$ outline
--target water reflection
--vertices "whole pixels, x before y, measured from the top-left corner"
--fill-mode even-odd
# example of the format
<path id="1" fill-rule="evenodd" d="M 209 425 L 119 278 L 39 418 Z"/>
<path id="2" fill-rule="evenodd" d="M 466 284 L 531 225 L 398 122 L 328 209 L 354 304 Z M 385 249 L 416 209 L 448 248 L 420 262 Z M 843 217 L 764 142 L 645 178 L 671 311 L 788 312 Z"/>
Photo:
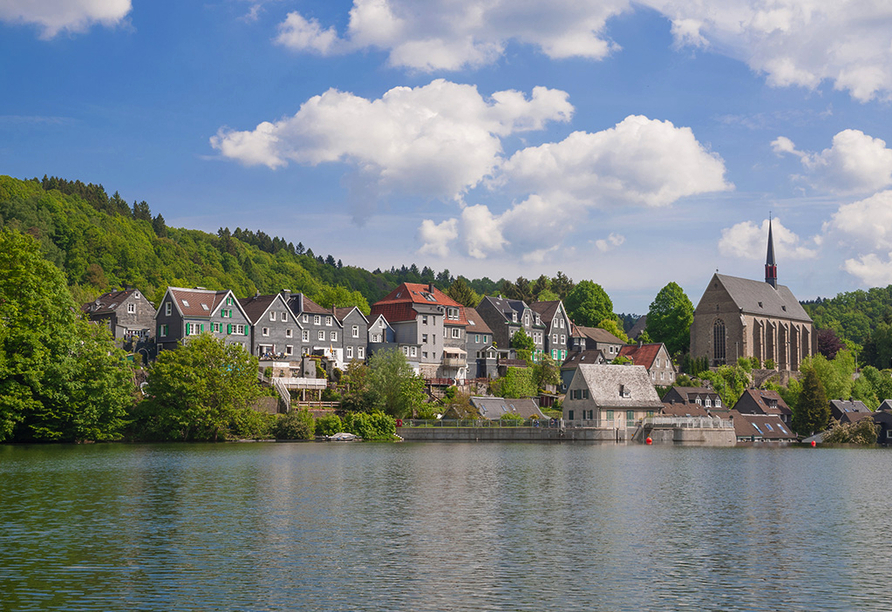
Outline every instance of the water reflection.
<path id="1" fill-rule="evenodd" d="M 882 610 L 890 555 L 883 539 L 891 526 L 886 495 L 891 489 L 890 453 L 882 450 L 721 449 L 595 445 L 475 444 L 249 444 L 241 445 L 193 445 L 0 447 L 0 610 L 547 610 Z"/>

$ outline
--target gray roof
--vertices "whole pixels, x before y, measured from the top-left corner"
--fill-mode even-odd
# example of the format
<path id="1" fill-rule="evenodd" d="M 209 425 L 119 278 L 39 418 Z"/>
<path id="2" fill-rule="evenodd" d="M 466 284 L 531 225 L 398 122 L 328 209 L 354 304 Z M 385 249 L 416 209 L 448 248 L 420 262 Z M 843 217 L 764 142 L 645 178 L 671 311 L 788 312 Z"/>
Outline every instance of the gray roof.
<path id="1" fill-rule="evenodd" d="M 483 396 L 474 396 L 469 399 L 484 418 L 491 420 L 499 420 L 503 414 L 510 413 L 514 413 L 526 418 L 534 416 L 538 418 L 545 418 L 534 401 L 529 398 L 507 398 Z"/>
<path id="2" fill-rule="evenodd" d="M 766 282 L 716 274 L 714 278 L 721 282 L 733 301 L 744 313 L 756 315 L 790 319 L 808 322 L 812 321 L 801 305 L 786 285 L 778 285 L 776 289 Z"/>
<path id="3" fill-rule="evenodd" d="M 601 328 L 588 327 L 582 326 L 577 326 L 578 331 L 581 335 L 591 339 L 597 342 L 611 344 L 625 345 L 626 343 L 606 330 Z"/>
<path id="4" fill-rule="evenodd" d="M 486 296 L 482 299 L 491 303 L 495 311 L 500 312 L 507 322 L 512 322 L 512 312 L 516 312 L 519 319 L 522 315 L 524 310 L 529 307 L 523 300 L 509 299 L 501 297 Z"/>
<path id="5" fill-rule="evenodd" d="M 646 370 L 643 366 L 627 365 L 609 365 L 579 364 L 574 380 L 581 375 L 589 390 L 590 398 L 600 407 L 624 409 L 629 408 L 651 407 L 658 411 L 662 408 L 662 404 Z M 627 392 L 627 396 L 621 395 L 621 388 Z"/>

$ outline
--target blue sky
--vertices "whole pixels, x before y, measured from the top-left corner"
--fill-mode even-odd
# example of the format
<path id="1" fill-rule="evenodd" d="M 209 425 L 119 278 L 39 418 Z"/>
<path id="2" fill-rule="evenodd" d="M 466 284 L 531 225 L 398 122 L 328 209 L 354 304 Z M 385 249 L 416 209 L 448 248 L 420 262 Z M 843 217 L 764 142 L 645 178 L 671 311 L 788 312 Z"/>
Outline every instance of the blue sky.
<path id="1" fill-rule="evenodd" d="M 130 200 L 145 200 L 172 225 L 215 231 L 220 226 L 257 228 L 367 269 L 414 263 L 471 277 L 534 277 L 562 270 L 575 280 L 591 279 L 605 286 L 618 311 L 644 313 L 662 285 L 677 281 L 696 304 L 712 272 L 762 278 L 768 215 L 773 214 L 779 279 L 802 299 L 892 283 L 892 126 L 888 120 L 892 90 L 892 5 L 882 2 L 783 0 L 508 1 L 392 0 L 209 0 L 204 3 L 124 0 L 0 0 L 0 172 L 23 179 L 48 174 L 98 183 Z"/>

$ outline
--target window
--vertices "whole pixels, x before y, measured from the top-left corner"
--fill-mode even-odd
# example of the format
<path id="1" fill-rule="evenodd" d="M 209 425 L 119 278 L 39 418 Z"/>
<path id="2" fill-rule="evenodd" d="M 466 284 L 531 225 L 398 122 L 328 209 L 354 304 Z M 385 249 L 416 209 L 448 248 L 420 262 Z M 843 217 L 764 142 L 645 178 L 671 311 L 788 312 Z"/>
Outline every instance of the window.
<path id="1" fill-rule="evenodd" d="M 422 334 L 422 343 L 426 344 L 428 341 L 428 334 Z"/>
<path id="2" fill-rule="evenodd" d="M 403 349 L 404 354 L 407 356 L 409 355 L 409 348 L 404 346 Z"/>
<path id="3" fill-rule="evenodd" d="M 188 301 L 185 299 L 183 299 L 181 300 L 184 306 L 188 307 L 190 306 Z"/>
<path id="4" fill-rule="evenodd" d="M 228 296 L 226 300 L 227 307 L 232 305 L 232 297 L 230 296 Z"/>
<path id="5" fill-rule="evenodd" d="M 169 331 L 169 326 L 166 324 L 160 326 L 160 336 L 165 337 L 168 335 Z"/>
<path id="6" fill-rule="evenodd" d="M 563 318 L 561 318 L 560 321 L 560 328 L 565 328 L 565 322 Z"/>
<path id="7" fill-rule="evenodd" d="M 310 334 L 309 330 L 302 330 L 302 338 L 301 336 L 302 341 L 307 342 L 310 340 Z"/>
<path id="8" fill-rule="evenodd" d="M 452 308 L 447 308 L 447 318 L 453 320 L 458 320 L 459 318 L 459 310 L 458 308 L 450 307 Z"/>
<path id="9" fill-rule="evenodd" d="M 715 406 L 716 408 L 720 408 L 721 406 L 721 402 L 720 398 L 716 398 L 715 401 Z"/>
<path id="10" fill-rule="evenodd" d="M 726 354 L 725 346 L 726 340 L 725 327 L 724 322 L 720 319 L 716 319 L 713 328 L 714 335 L 713 342 L 713 346 L 714 360 L 716 364 L 725 364 Z"/>
<path id="11" fill-rule="evenodd" d="M 293 347 L 292 345 L 288 345 L 286 346 L 285 355 L 290 356 L 293 354 Z"/>
<path id="12" fill-rule="evenodd" d="M 337 332 L 335 331 L 331 331 L 330 334 L 330 340 L 333 341 L 337 341 Z"/>
<path id="13" fill-rule="evenodd" d="M 262 330 L 262 336 L 267 337 L 269 336 L 269 328 L 267 327 L 263 327 Z"/>
<path id="14" fill-rule="evenodd" d="M 381 342 L 382 334 L 373 334 L 372 338 L 372 342 L 376 343 L 380 343 Z"/>
<path id="15" fill-rule="evenodd" d="M 271 311 L 269 314 L 269 320 L 272 321 L 276 321 L 277 315 L 278 314 L 274 311 Z"/>
<path id="16" fill-rule="evenodd" d="M 285 334 L 286 338 L 292 338 L 293 334 L 293 330 L 291 329 L 286 329 L 286 330 Z"/>
<path id="17" fill-rule="evenodd" d="M 560 337 L 560 344 L 564 345 L 565 343 L 566 345 L 566 336 L 562 334 Z"/>
<path id="18" fill-rule="evenodd" d="M 416 357 L 417 355 L 417 347 L 411 347 L 410 350 L 410 356 L 412 357 Z"/>
<path id="19" fill-rule="evenodd" d="M 530 324 L 530 317 L 528 313 L 524 315 L 524 324 L 525 326 L 529 326 Z"/>
<path id="20" fill-rule="evenodd" d="M 316 325 L 320 325 L 321 323 L 321 316 L 319 315 L 314 315 L 313 323 Z"/>
<path id="21" fill-rule="evenodd" d="M 488 335 L 483 334 L 483 343 L 487 343 L 488 341 Z"/>
<path id="22" fill-rule="evenodd" d="M 346 356 L 349 360 L 353 358 L 353 348 L 352 346 L 348 346 L 347 348 L 346 346 Z"/>
<path id="23" fill-rule="evenodd" d="M 475 334 L 475 338 L 474 342 L 477 343 L 481 342 L 480 341 L 480 337 L 479 334 Z"/>
<path id="24" fill-rule="evenodd" d="M 325 339 L 325 332 L 321 330 L 319 331 L 318 332 L 318 336 L 317 336 L 319 341 L 324 341 Z"/>
<path id="25" fill-rule="evenodd" d="M 135 309 L 135 304 L 131 303 L 127 305 L 127 312 L 131 314 L 134 313 L 135 313 L 136 307 Z"/>
<path id="26" fill-rule="evenodd" d="M 710 408 L 712 407 L 711 405 L 712 403 L 710 398 L 706 398 L 704 403 L 704 407 L 706 408 Z"/>
<path id="27" fill-rule="evenodd" d="M 606 420 L 611 421 L 615 420 L 614 419 L 614 412 L 613 410 L 609 410 L 607 411 L 606 412 Z"/>
<path id="28" fill-rule="evenodd" d="M 309 321 L 309 315 L 307 314 L 303 314 L 302 317 L 302 322 L 304 323 L 308 323 Z"/>
<path id="29" fill-rule="evenodd" d="M 359 326 L 357 325 L 353 325 L 351 331 L 353 339 L 354 338 L 359 338 Z"/>
<path id="30" fill-rule="evenodd" d="M 326 321 L 325 325 L 327 326 L 331 326 L 332 324 L 332 318 L 333 317 L 329 316 L 327 318 L 326 316 Z"/>
<path id="31" fill-rule="evenodd" d="M 664 381 L 665 376 L 665 372 L 660 371 L 660 377 L 661 381 Z"/>
<path id="32" fill-rule="evenodd" d="M 428 323 L 428 316 L 424 315 L 422 317 L 422 323 L 423 325 L 427 325 Z"/>
<path id="33" fill-rule="evenodd" d="M 552 326 L 556 328 L 559 326 L 559 323 L 557 318 L 555 318 L 552 323 Z"/>
<path id="34" fill-rule="evenodd" d="M 286 312 L 282 312 L 281 315 L 281 320 L 282 322 L 286 322 L 288 321 L 287 314 Z"/>
<path id="35" fill-rule="evenodd" d="M 360 359 L 364 359 L 364 347 L 357 347 L 357 357 Z"/>
<path id="36" fill-rule="evenodd" d="M 572 410 L 568 410 L 568 420 L 574 420 L 574 411 Z"/>
<path id="37" fill-rule="evenodd" d="M 517 322 L 518 318 L 517 314 L 516 312 L 512 312 L 512 322 Z"/>
<path id="38" fill-rule="evenodd" d="M 166 302 L 165 305 L 165 316 L 170 316 L 171 314 L 171 309 L 172 307 L 170 302 Z"/>
<path id="39" fill-rule="evenodd" d="M 425 351 L 423 351 L 422 354 L 422 358 L 426 360 L 428 357 L 428 353 Z"/>
<path id="40" fill-rule="evenodd" d="M 555 344 L 559 343 L 558 342 L 558 336 L 557 334 L 553 334 L 552 338 L 552 342 Z"/>
<path id="41" fill-rule="evenodd" d="M 460 328 L 452 328 L 452 338 L 460 338 L 461 336 L 461 332 Z"/>
<path id="42" fill-rule="evenodd" d="M 625 398 L 629 398 L 631 394 L 629 388 L 624 385 L 620 385 L 620 393 L 621 397 Z"/>
<path id="43" fill-rule="evenodd" d="M 235 333 L 242 335 L 247 335 L 247 330 L 245 326 L 245 325 L 240 324 L 238 325 L 237 326 L 237 332 Z"/>

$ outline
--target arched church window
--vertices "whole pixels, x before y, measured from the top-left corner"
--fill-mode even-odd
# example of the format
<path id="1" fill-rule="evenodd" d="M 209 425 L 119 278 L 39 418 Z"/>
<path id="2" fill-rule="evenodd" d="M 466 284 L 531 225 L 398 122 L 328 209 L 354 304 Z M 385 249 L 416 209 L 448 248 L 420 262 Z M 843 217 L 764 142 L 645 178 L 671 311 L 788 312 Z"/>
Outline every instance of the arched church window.
<path id="1" fill-rule="evenodd" d="M 714 323 L 714 336 L 713 340 L 714 354 L 714 358 L 717 365 L 725 363 L 726 355 L 725 328 L 724 322 L 720 319 L 716 319 Z"/>

